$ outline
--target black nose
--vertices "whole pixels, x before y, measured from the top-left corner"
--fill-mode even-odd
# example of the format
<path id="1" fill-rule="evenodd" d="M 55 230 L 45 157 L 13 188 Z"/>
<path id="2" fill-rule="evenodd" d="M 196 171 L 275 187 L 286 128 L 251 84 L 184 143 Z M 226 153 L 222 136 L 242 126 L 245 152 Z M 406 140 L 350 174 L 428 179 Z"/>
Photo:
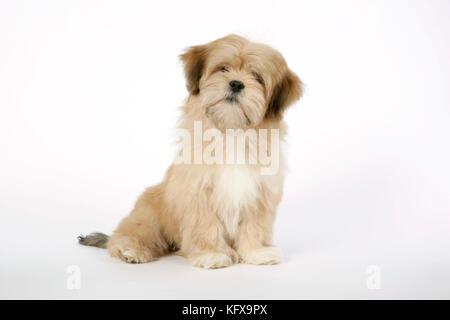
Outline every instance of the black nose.
<path id="1" fill-rule="evenodd" d="M 236 80 L 232 80 L 234 81 L 229 82 L 230 89 L 235 93 L 237 93 L 241 91 L 241 90 L 245 88 L 244 84 L 241 82 Z"/>

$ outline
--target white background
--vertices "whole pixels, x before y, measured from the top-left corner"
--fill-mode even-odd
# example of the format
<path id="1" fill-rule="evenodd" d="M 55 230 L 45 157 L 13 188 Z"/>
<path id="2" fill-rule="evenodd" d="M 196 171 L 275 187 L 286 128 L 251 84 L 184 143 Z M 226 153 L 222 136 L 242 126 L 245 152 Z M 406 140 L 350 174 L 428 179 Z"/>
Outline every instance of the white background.
<path id="1" fill-rule="evenodd" d="M 266 299 L 293 298 L 450 298 L 450 108 L 450 1 L 177 1 L 1 1 L 0 7 L 0 298 L 205 298 Z M 282 265 L 266 267 L 239 265 L 217 271 L 191 268 L 183 258 L 171 256 L 145 265 L 129 265 L 109 257 L 105 250 L 78 246 L 76 235 L 96 231 L 110 233 L 145 188 L 160 181 L 173 156 L 172 136 L 181 103 L 187 94 L 178 55 L 188 46 L 204 43 L 234 32 L 276 47 L 306 84 L 305 97 L 287 112 L 290 171 L 275 227 L 275 243 L 286 252 Z M 67 267 L 76 264 L 81 270 L 81 289 L 71 291 L 67 286 Z M 379 267 L 381 286 L 377 291 L 366 285 L 372 275 L 366 272 L 371 264 Z"/>

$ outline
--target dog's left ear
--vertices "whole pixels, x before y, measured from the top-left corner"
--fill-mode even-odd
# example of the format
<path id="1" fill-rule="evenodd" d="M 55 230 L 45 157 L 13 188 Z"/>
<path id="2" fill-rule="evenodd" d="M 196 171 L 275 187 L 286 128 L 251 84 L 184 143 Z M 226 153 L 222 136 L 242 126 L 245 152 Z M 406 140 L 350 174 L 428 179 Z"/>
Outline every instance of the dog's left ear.
<path id="1" fill-rule="evenodd" d="M 303 86 L 301 81 L 296 74 L 291 71 L 288 68 L 286 73 L 282 79 L 275 87 L 265 115 L 265 119 L 281 119 L 283 113 L 285 109 L 296 101 L 302 96 L 303 90 Z"/>
<path id="2" fill-rule="evenodd" d="M 180 56 L 181 59 L 184 64 L 184 69 L 186 80 L 186 86 L 189 93 L 195 95 L 199 93 L 199 82 L 201 78 L 204 69 L 207 52 L 207 45 L 200 45 L 198 46 L 190 47 L 185 53 Z"/>

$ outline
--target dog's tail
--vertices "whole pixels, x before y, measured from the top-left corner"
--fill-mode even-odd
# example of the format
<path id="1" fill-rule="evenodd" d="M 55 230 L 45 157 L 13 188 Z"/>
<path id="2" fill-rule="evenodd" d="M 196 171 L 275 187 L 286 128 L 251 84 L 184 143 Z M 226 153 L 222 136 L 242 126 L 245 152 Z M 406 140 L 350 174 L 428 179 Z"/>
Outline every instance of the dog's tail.
<path id="1" fill-rule="evenodd" d="M 79 244 L 87 246 L 92 246 L 100 248 L 105 248 L 109 238 L 109 236 L 105 234 L 97 232 L 95 232 L 85 236 L 82 235 L 78 236 L 78 240 Z"/>

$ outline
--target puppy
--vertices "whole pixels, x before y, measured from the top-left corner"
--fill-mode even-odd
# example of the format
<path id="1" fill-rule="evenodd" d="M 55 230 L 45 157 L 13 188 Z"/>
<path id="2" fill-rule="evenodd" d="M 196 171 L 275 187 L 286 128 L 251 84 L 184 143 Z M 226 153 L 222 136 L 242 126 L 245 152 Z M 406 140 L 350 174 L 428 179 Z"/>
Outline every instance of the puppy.
<path id="1" fill-rule="evenodd" d="M 302 84 L 299 78 L 290 70 L 281 54 L 268 46 L 251 42 L 237 35 L 230 35 L 204 45 L 191 47 L 180 57 L 183 63 L 189 95 L 182 109 L 182 115 L 178 126 L 184 138 L 178 151 L 177 158 L 167 171 L 164 180 L 158 185 L 148 188 L 138 199 L 133 210 L 119 225 L 110 238 L 100 232 L 78 237 L 80 244 L 106 248 L 112 256 L 130 263 L 147 263 L 174 251 L 187 258 L 191 265 L 204 268 L 223 268 L 238 262 L 260 265 L 277 264 L 282 260 L 282 252 L 271 244 L 272 230 L 277 208 L 282 195 L 284 175 L 284 162 L 279 148 L 275 148 L 285 135 L 283 111 L 302 96 Z M 240 149 L 233 143 L 237 139 L 244 142 Z M 266 159 L 276 159 L 277 164 L 271 166 Z"/>

